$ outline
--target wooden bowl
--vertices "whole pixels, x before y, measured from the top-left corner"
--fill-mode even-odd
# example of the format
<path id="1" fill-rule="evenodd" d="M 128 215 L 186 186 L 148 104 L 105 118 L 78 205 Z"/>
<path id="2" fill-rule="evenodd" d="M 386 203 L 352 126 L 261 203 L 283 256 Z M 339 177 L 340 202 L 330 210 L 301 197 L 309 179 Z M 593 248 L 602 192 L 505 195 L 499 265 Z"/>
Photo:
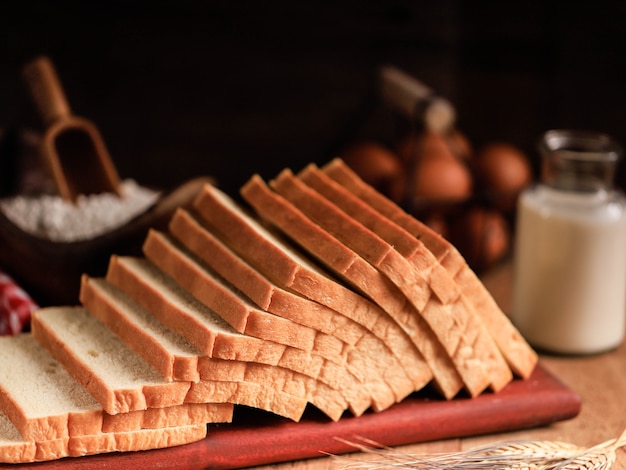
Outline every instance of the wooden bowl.
<path id="1" fill-rule="evenodd" d="M 141 255 L 141 248 L 149 228 L 166 229 L 168 222 L 176 208 L 189 206 L 198 192 L 205 184 L 215 182 L 211 177 L 199 177 L 188 181 L 174 189 L 162 194 L 156 203 L 147 210 L 124 225 L 104 234 L 87 240 L 71 242 L 61 242 L 39 237 L 26 232 L 17 226 L 0 211 L 0 266 L 18 282 L 40 306 L 53 305 L 75 305 L 79 303 L 78 298 L 81 274 L 86 273 L 92 276 L 101 276 L 105 274 L 111 254 L 130 255 Z"/>

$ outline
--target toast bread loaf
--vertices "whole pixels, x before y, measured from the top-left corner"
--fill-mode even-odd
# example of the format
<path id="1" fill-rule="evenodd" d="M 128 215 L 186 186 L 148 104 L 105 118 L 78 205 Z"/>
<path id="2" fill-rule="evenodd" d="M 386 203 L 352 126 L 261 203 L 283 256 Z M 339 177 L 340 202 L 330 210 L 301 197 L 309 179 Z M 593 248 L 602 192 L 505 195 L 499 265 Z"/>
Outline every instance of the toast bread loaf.
<path id="1" fill-rule="evenodd" d="M 168 233 L 151 229 L 144 240 L 142 258 L 112 255 L 105 278 L 81 277 L 80 305 L 42 308 L 32 313 L 31 333 L 0 339 L 0 357 L 12 366 L 0 370 L 0 462 L 21 463 L 106 452 L 151 449 L 193 442 L 206 437 L 207 423 L 232 421 L 236 404 L 257 408 L 298 422 L 310 404 L 337 422 L 348 409 L 356 417 L 368 410 L 381 411 L 432 383 L 448 400 L 464 389 L 473 397 L 489 387 L 497 392 L 516 376 L 529 377 L 538 359 L 454 246 L 365 183 L 338 158 L 321 168 L 311 164 L 296 175 L 287 168 L 267 184 L 256 174 L 240 190 L 252 213 L 212 185 L 204 185 L 190 207 L 178 209 L 168 222 Z"/>

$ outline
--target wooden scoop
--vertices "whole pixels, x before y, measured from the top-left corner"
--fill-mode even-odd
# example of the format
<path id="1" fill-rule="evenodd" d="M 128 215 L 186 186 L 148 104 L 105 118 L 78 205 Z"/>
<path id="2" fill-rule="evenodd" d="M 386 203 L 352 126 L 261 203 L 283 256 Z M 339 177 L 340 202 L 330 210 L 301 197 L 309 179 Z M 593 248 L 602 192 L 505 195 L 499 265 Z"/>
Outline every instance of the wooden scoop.
<path id="1" fill-rule="evenodd" d="M 45 132 L 41 141 L 41 152 L 50 169 L 60 195 L 66 200 L 75 201 L 78 195 L 108 192 L 119 194 L 119 177 L 101 136 L 94 124 L 83 118 L 73 116 L 63 90 L 52 63 L 47 57 L 39 57 L 26 65 L 23 70 L 23 76 L 45 126 Z"/>

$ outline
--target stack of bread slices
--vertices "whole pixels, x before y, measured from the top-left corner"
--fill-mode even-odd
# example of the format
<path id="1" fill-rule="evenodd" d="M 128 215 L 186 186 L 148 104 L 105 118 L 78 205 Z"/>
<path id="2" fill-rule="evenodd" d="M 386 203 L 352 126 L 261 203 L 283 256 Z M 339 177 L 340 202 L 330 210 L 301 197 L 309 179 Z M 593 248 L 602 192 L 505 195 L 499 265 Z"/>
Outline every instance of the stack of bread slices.
<path id="1" fill-rule="evenodd" d="M 204 186 L 189 209 L 180 208 L 172 217 L 167 231 L 149 231 L 140 257 L 112 256 L 106 277 L 82 276 L 80 305 L 42 308 L 34 313 L 30 333 L 0 339 L 0 354 L 5 364 L 0 371 L 0 461 L 28 462 L 114 451 L 140 450 L 183 444 L 205 438 L 208 423 L 232 421 L 233 405 L 247 405 L 298 421 L 310 405 L 337 421 L 346 413 L 358 416 L 369 410 L 380 412 L 429 385 L 437 389 L 446 400 L 463 393 L 473 397 L 487 390 L 497 392 L 515 378 L 528 378 L 538 359 L 454 247 L 361 180 L 338 158 L 321 168 L 311 164 L 297 175 L 286 169 L 268 184 L 255 175 L 240 189 L 247 208 L 212 185 Z"/>

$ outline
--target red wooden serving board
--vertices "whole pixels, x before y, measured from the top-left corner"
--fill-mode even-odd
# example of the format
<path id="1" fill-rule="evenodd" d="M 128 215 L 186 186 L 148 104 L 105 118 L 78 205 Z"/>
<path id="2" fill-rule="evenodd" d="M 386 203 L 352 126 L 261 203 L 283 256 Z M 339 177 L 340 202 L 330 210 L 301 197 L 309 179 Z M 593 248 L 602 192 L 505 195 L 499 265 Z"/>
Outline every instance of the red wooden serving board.
<path id="1" fill-rule="evenodd" d="M 485 393 L 473 399 L 461 397 L 448 402 L 426 392 L 413 394 L 402 402 L 380 413 L 368 412 L 360 417 L 346 416 L 337 422 L 333 422 L 314 410 L 307 410 L 302 421 L 295 423 L 268 413 L 243 407 L 237 408 L 231 424 L 209 425 L 208 437 L 201 441 L 178 447 L 140 452 L 106 454 L 32 464 L 28 468 L 45 469 L 139 469 L 148 468 L 173 469 L 239 468 L 322 456 L 326 453 L 338 454 L 356 451 L 346 442 L 365 438 L 390 446 L 507 431 L 536 427 L 575 417 L 580 412 L 581 402 L 579 396 L 539 365 L 529 379 L 514 381 L 498 393 Z"/>

